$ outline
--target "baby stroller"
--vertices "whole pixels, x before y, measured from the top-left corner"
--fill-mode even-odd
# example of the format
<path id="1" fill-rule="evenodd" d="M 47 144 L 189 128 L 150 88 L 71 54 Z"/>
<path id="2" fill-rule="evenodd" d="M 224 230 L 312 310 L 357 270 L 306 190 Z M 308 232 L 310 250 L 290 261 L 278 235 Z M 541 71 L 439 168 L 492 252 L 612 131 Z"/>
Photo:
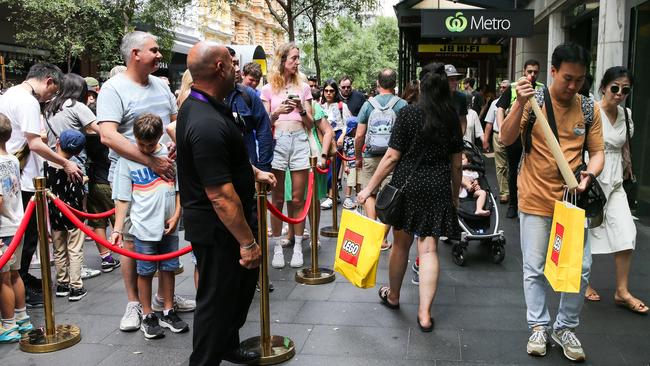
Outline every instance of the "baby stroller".
<path id="1" fill-rule="evenodd" d="M 470 241 L 479 241 L 489 253 L 493 262 L 497 264 L 502 262 L 505 257 L 505 247 L 506 241 L 503 230 L 499 230 L 499 220 L 498 207 L 487 180 L 485 176 L 485 164 L 481 150 L 470 142 L 464 141 L 464 151 L 470 164 L 462 167 L 468 169 L 478 172 L 478 179 L 481 189 L 486 191 L 487 197 L 484 209 L 490 212 L 489 216 L 481 216 L 475 215 L 476 203 L 476 199 L 470 194 L 465 198 L 459 199 L 458 219 L 461 230 L 460 238 L 452 238 L 457 240 L 452 246 L 452 255 L 454 263 L 460 266 L 464 265 L 466 261 L 468 248 Z"/>

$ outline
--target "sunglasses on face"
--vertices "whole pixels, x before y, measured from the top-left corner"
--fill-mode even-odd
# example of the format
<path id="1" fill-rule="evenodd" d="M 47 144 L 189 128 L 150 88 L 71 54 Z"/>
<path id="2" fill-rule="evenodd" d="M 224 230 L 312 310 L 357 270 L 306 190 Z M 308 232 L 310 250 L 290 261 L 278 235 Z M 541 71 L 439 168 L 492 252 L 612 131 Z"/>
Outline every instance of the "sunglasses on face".
<path id="1" fill-rule="evenodd" d="M 610 91 L 614 94 L 620 93 L 618 92 L 620 91 L 623 95 L 627 95 L 631 92 L 631 88 L 627 86 L 623 87 L 622 88 L 617 85 L 613 85 L 610 87 Z"/>
<path id="2" fill-rule="evenodd" d="M 336 92 L 332 89 L 324 89 L 324 93 L 333 93 Z"/>
<path id="3" fill-rule="evenodd" d="M 346 89 L 351 89 L 351 86 L 340 86 L 341 89 L 348 90 Z"/>

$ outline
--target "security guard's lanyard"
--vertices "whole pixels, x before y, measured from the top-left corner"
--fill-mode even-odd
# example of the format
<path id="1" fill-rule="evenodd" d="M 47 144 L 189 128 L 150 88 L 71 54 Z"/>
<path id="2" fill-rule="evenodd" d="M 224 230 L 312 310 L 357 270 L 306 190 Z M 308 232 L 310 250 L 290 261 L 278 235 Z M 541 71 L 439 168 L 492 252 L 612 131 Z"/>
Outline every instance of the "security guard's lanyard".
<path id="1" fill-rule="evenodd" d="M 191 90 L 190 95 L 202 102 L 206 103 L 211 104 L 211 103 L 206 96 L 194 90 Z M 245 123 L 241 117 L 239 118 L 235 118 L 235 124 L 242 134 L 244 133 L 245 125 Z"/>

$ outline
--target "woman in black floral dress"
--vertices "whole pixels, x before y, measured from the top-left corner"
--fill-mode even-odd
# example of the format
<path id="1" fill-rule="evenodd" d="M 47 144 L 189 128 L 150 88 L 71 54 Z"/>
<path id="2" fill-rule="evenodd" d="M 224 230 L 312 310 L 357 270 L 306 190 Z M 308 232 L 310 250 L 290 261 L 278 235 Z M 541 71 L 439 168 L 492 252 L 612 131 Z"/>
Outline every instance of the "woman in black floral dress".
<path id="1" fill-rule="evenodd" d="M 409 250 L 415 234 L 419 258 L 420 296 L 417 321 L 422 331 L 430 331 L 434 328 L 430 312 L 437 287 L 439 268 L 437 245 L 439 236 L 456 237 L 459 230 L 456 213 L 461 176 L 461 152 L 463 147 L 461 130 L 458 117 L 453 106 L 449 87 L 443 64 L 435 63 L 423 68 L 420 74 L 420 101 L 401 110 L 393 127 L 388 150 L 369 183 L 358 195 L 358 200 L 361 204 L 389 173 L 395 169 L 391 185 L 402 189 L 404 207 L 402 216 L 390 224 L 394 231 L 394 242 L 389 263 L 389 287 L 380 288 L 379 294 L 383 304 L 393 309 L 398 308 L 401 284 L 407 267 Z"/>

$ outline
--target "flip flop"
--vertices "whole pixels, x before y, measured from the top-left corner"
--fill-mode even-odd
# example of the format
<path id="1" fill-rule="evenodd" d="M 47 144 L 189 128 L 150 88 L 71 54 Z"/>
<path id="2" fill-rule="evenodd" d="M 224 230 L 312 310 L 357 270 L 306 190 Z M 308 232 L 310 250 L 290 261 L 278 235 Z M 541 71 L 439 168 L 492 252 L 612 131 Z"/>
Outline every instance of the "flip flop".
<path id="1" fill-rule="evenodd" d="M 432 317 L 430 318 L 431 324 L 429 327 L 424 327 L 420 322 L 419 317 L 416 316 L 416 320 L 421 331 L 427 333 L 432 331 L 434 327 L 434 320 Z"/>
<path id="2" fill-rule="evenodd" d="M 642 301 L 638 300 L 637 304 L 633 301 L 638 299 L 622 300 L 624 299 L 615 299 L 615 303 L 620 306 L 625 308 L 635 313 L 639 314 L 646 315 L 650 309 Z"/>
<path id="3" fill-rule="evenodd" d="M 601 299 L 600 295 L 595 291 L 594 291 L 590 293 L 589 294 L 585 293 L 585 298 L 587 301 L 596 302 L 600 301 Z"/>
<path id="4" fill-rule="evenodd" d="M 392 247 L 392 242 L 386 241 L 383 243 L 387 243 L 389 245 L 385 246 L 383 244 L 382 242 L 382 245 L 380 249 L 381 251 L 385 251 L 391 249 Z"/>
<path id="5" fill-rule="evenodd" d="M 390 290 L 388 286 L 381 286 L 378 293 L 381 300 L 381 304 L 389 308 L 389 309 L 396 310 L 400 308 L 400 304 L 391 304 L 388 300 L 388 294 Z"/>

